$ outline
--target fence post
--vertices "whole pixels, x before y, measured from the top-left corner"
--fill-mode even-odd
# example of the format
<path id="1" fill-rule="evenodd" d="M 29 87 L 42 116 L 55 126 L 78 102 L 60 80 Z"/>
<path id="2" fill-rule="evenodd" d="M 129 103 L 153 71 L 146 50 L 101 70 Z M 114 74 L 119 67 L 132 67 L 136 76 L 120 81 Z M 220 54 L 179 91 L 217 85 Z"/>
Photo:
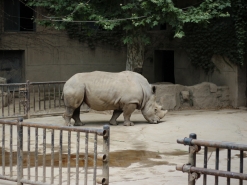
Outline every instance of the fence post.
<path id="1" fill-rule="evenodd" d="M 30 117 L 30 82 L 28 79 L 26 82 L 26 87 L 25 100 L 25 104 L 26 106 L 25 105 L 26 113 L 26 119 L 29 119 Z"/>
<path id="2" fill-rule="evenodd" d="M 17 129 L 18 142 L 17 145 L 18 143 L 17 150 L 17 185 L 23 185 L 23 183 L 21 183 L 21 179 L 23 178 L 23 160 L 22 162 L 23 158 L 23 126 L 21 124 L 23 120 L 23 118 L 19 118 L 18 120 Z"/>
<path id="3" fill-rule="evenodd" d="M 110 127 L 109 125 L 105 125 L 104 124 L 103 129 L 106 130 L 106 134 L 104 134 L 103 139 L 103 152 L 106 156 L 106 160 L 103 160 L 103 170 L 102 174 L 105 179 L 105 183 L 103 184 L 108 185 L 109 185 L 109 158 L 110 142 Z"/>
<path id="4" fill-rule="evenodd" d="M 190 164 L 192 166 L 196 166 L 196 153 L 193 147 L 194 146 L 189 146 L 189 153 L 188 164 Z M 195 177 L 194 179 L 191 173 L 188 173 L 188 185 L 195 185 Z M 193 139 L 197 139 L 197 135 L 195 133 L 191 133 L 189 136 L 189 138 Z"/>

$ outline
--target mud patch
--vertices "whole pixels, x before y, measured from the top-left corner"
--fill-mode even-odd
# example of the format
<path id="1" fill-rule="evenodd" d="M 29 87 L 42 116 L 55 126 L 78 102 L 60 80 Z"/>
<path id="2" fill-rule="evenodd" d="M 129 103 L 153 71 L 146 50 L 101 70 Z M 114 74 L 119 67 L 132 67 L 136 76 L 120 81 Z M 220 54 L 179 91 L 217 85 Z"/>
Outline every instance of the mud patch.
<path id="1" fill-rule="evenodd" d="M 169 161 L 164 161 L 160 155 L 185 155 L 185 152 L 177 151 L 169 153 L 162 153 L 149 151 L 139 150 L 123 150 L 111 152 L 109 157 L 110 159 L 110 167 L 127 167 L 134 163 L 138 163 L 144 167 L 150 167 L 158 165 L 176 165 L 168 162 Z M 62 154 L 62 167 L 67 167 L 68 159 L 70 161 L 70 165 L 72 168 L 76 167 L 76 154 L 71 154 L 69 159 L 67 154 Z M 23 167 L 26 168 L 28 167 L 28 152 L 24 151 L 23 154 Z M 30 154 L 30 167 L 35 167 L 35 152 L 31 151 Z M 51 167 L 51 163 L 52 155 L 50 154 L 46 154 L 45 159 L 45 164 L 47 167 Z M 54 151 L 54 167 L 59 167 L 59 153 Z M 84 160 L 85 154 L 80 152 L 79 157 L 79 166 L 84 168 Z M 92 153 L 88 155 L 88 167 L 93 167 L 94 163 L 93 160 L 94 156 Z M 10 162 L 10 152 L 5 151 L 5 166 L 9 166 Z M 12 152 L 12 164 L 13 166 L 17 165 L 17 152 Z M 38 158 L 37 162 L 38 166 L 43 166 L 43 155 L 38 154 Z M 102 166 L 102 161 L 97 160 L 97 166 Z M 0 166 L 2 166 L 2 151 L 0 154 Z"/>
<path id="2" fill-rule="evenodd" d="M 171 152 L 167 152 L 161 153 L 165 155 L 175 156 L 188 155 L 188 151 L 180 150 L 176 150 Z"/>
<path id="3" fill-rule="evenodd" d="M 245 152 L 243 152 L 243 158 L 247 158 L 247 153 Z M 239 159 L 240 158 L 240 154 L 235 154 L 235 157 L 236 155 Z"/>

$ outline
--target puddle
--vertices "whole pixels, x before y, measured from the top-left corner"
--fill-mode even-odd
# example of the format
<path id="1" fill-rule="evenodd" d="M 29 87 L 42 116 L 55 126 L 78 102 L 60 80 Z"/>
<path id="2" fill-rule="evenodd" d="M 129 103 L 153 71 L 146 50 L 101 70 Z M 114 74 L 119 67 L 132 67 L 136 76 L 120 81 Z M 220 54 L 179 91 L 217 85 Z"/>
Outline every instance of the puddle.
<path id="1" fill-rule="evenodd" d="M 110 153 L 110 164 L 108 164 L 112 167 L 127 167 L 134 163 L 138 163 L 143 167 L 149 167 L 159 165 L 175 165 L 167 161 L 164 161 L 160 155 L 185 155 L 188 153 L 184 151 L 177 151 L 169 153 L 162 153 L 149 151 L 139 150 L 122 150 L 120 151 L 115 151 Z M 58 152 L 54 152 L 54 167 L 59 167 L 59 154 Z M 68 154 L 62 154 L 62 167 L 67 167 L 68 158 Z M 72 167 L 76 167 L 76 156 L 75 154 L 71 154 L 70 159 L 70 166 Z M 33 167 L 35 166 L 35 152 L 30 152 L 30 166 Z M 27 166 L 28 161 L 27 156 L 28 158 L 28 152 L 23 152 L 23 167 L 26 168 Z M 93 161 L 94 155 L 89 153 L 88 158 L 88 167 L 93 167 Z M 17 152 L 13 152 L 12 155 L 12 164 L 13 166 L 17 165 Z M 84 166 L 84 153 L 80 153 L 79 158 L 79 166 L 82 167 Z M 51 166 L 51 154 L 46 154 L 46 166 L 49 167 Z M 9 152 L 5 150 L 5 165 L 9 167 Z M 43 166 L 43 155 L 38 155 L 38 166 Z M 97 164 L 98 166 L 102 166 L 102 161 L 98 160 L 97 159 Z M 0 154 L 0 166 L 2 166 L 2 151 Z M 1 148 L 0 146 L 0 150 L 1 152 Z"/>
<path id="2" fill-rule="evenodd" d="M 247 158 L 247 153 L 245 152 L 243 152 L 243 158 Z M 240 158 L 240 154 L 235 154 L 235 157 L 236 155 L 239 159 Z"/>
<path id="3" fill-rule="evenodd" d="M 167 152 L 161 153 L 165 155 L 177 156 L 184 155 L 188 155 L 188 151 L 180 150 L 176 150 L 171 152 Z"/>

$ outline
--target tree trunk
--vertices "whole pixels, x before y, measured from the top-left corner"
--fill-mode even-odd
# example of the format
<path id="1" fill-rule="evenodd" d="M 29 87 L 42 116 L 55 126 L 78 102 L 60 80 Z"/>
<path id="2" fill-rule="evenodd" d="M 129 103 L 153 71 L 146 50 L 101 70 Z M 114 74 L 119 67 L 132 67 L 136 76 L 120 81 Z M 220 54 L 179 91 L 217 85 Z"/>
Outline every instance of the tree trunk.
<path id="1" fill-rule="evenodd" d="M 127 45 L 127 57 L 126 66 L 126 70 L 133 71 L 142 74 L 142 71 L 144 59 L 144 43 L 139 39 L 135 39 L 133 43 L 130 44 L 129 42 Z"/>

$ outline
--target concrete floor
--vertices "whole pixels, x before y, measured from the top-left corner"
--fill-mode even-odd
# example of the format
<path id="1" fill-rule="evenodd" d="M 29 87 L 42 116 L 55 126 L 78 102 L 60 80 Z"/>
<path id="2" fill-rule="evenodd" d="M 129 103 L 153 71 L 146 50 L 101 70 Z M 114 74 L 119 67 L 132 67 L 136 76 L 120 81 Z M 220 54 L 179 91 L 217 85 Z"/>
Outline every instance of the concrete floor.
<path id="1" fill-rule="evenodd" d="M 188 137 L 190 133 L 196 133 L 198 139 L 234 142 L 243 144 L 247 144 L 247 111 L 243 109 L 225 109 L 223 110 L 194 110 L 174 111 L 168 112 L 167 116 L 163 118 L 161 123 L 154 125 L 147 123 L 142 114 L 138 113 L 133 114 L 131 118 L 135 125 L 131 127 L 126 127 L 122 126 L 123 117 L 121 115 L 119 119 L 120 125 L 110 127 L 110 185 L 123 185 L 127 184 L 136 185 L 187 185 L 188 174 L 176 170 L 176 164 L 186 164 L 188 159 L 188 147 L 177 143 L 176 140 L 180 138 Z M 102 128 L 104 124 L 107 124 L 111 116 L 109 113 L 98 113 L 93 112 L 81 114 L 81 119 L 86 123 L 86 127 L 95 128 Z M 59 124 L 63 124 L 63 118 L 60 116 L 50 116 L 52 117 L 33 118 L 24 121 L 33 122 Z M 239 151 L 232 151 L 232 161 L 231 166 L 233 172 L 239 172 Z M 219 166 L 220 170 L 227 170 L 227 150 L 220 150 L 220 162 Z M 215 165 L 215 150 L 209 147 L 208 160 L 208 168 L 214 169 Z M 197 157 L 197 167 L 203 167 L 203 146 Z M 93 136 L 90 136 L 89 143 L 89 150 L 93 149 Z M 244 167 L 244 173 L 247 173 L 247 164 L 246 162 L 247 152 L 245 152 Z M 214 178 L 208 175 L 208 185 L 214 184 Z M 17 184 L 10 182 L 0 180 L 1 185 Z M 226 179 L 220 177 L 219 184 L 226 184 Z M 72 168 L 71 185 L 76 177 Z M 202 185 L 202 177 L 196 181 L 196 185 Z M 92 175 L 89 171 L 88 184 L 92 184 L 91 179 Z M 72 154 L 75 150 L 75 141 L 72 141 Z M 42 179 L 42 168 L 39 168 L 39 179 Z M 238 184 L 238 180 L 231 180 L 232 185 Z M 42 133 L 40 132 L 39 136 L 41 140 L 39 144 L 42 146 Z M 63 144 L 66 154 L 66 140 Z M 50 168 L 47 168 L 47 176 L 49 176 Z M 62 173 L 67 176 L 66 168 Z M 99 145 L 99 152 L 102 148 Z M 63 184 L 68 184 L 65 180 Z M 247 185 L 247 180 L 243 183 Z M 99 169 L 98 174 L 102 173 Z M 82 141 L 82 150 L 84 144 Z M 25 142 L 23 147 L 26 148 Z M 48 136 L 47 141 L 50 141 Z"/>

